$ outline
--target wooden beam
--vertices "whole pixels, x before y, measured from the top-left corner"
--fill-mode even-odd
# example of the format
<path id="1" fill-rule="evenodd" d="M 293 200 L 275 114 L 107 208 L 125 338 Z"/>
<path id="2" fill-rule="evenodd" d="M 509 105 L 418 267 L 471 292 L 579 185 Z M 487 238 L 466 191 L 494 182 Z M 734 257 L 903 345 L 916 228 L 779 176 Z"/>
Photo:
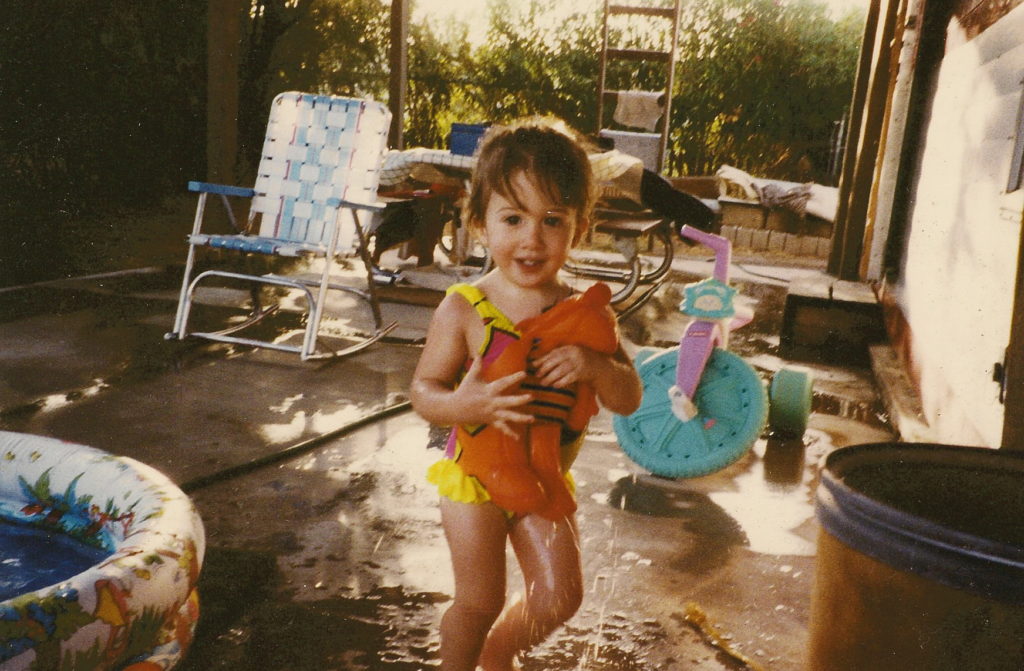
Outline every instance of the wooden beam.
<path id="1" fill-rule="evenodd" d="M 231 185 L 237 183 L 238 127 L 239 92 L 239 56 L 243 3 L 239 0 L 209 0 L 207 10 L 207 181 Z"/>
<path id="2" fill-rule="evenodd" d="M 828 266 L 828 272 L 833 275 L 838 275 L 843 251 L 842 242 L 845 238 L 848 222 L 849 204 L 853 187 L 854 175 L 863 126 L 864 112 L 871 72 L 872 56 L 874 52 L 880 11 L 880 0 L 871 0 L 866 16 L 862 36 L 848 121 L 838 185 L 838 203 L 834 226 L 832 246 Z"/>
<path id="3" fill-rule="evenodd" d="M 847 207 L 842 225 L 837 227 L 837 234 L 834 238 L 829 270 L 840 279 L 859 280 L 860 259 L 863 248 L 867 212 L 887 106 L 887 96 L 889 88 L 889 71 L 893 64 L 892 40 L 895 33 L 895 25 L 900 3 L 896 0 L 883 0 L 879 17 L 878 32 L 874 42 L 872 65 L 865 102 L 861 132 L 848 192 L 844 194 Z"/>
<path id="4" fill-rule="evenodd" d="M 1021 213 L 1021 231 L 1018 247 L 1017 264 L 1010 338 L 1002 371 L 1003 383 L 1004 416 L 1001 445 L 1002 449 L 1015 450 L 1024 450 L 1024 421 L 1019 420 L 1024 414 L 1024 213 Z"/>
<path id="5" fill-rule="evenodd" d="M 391 24 L 389 58 L 390 73 L 389 90 L 389 107 L 392 114 L 391 128 L 389 135 L 389 147 L 396 149 L 404 149 L 403 131 L 406 94 L 408 82 L 408 43 L 409 21 L 409 0 L 391 0 Z"/>

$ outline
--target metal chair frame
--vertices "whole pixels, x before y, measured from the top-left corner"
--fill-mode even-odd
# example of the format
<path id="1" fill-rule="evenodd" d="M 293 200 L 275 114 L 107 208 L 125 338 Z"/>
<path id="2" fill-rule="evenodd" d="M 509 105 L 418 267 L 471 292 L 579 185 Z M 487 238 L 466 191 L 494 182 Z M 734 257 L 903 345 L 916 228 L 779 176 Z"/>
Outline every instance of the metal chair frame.
<path id="1" fill-rule="evenodd" d="M 391 113 L 380 103 L 349 98 L 290 92 L 277 95 L 272 105 L 267 134 L 255 189 L 191 181 L 187 188 L 199 194 L 173 330 L 165 337 L 180 340 L 191 337 L 300 354 L 302 361 L 347 355 L 360 351 L 388 334 L 397 324 L 383 325 L 368 242 L 369 219 L 385 207 L 375 199 Z M 217 331 L 188 331 L 188 322 L 198 285 L 213 277 L 252 283 L 253 308 L 246 321 Z M 307 319 L 301 346 L 233 335 L 276 311 L 278 304 L 264 309 L 259 304 L 259 286 L 276 286 L 299 290 L 305 298 Z M 277 257 L 301 257 L 323 259 L 323 268 L 317 279 L 268 273 L 259 275 L 217 269 L 205 270 L 193 276 L 198 247 L 238 250 L 243 253 Z M 373 314 L 374 332 L 342 350 L 331 350 L 320 340 L 320 327 L 328 290 L 342 290 L 367 301 Z M 258 234 L 210 234 L 201 232 L 208 195 L 250 198 L 249 228 L 254 228 L 257 216 L 261 217 Z M 333 282 L 330 274 L 339 255 L 357 253 L 366 269 L 366 290 Z"/>

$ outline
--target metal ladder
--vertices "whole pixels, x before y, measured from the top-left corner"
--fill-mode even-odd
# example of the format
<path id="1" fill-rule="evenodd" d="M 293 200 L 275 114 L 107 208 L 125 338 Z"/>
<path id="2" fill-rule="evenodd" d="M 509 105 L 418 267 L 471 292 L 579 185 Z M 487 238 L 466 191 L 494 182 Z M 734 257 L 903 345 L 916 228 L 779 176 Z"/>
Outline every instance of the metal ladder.
<path id="1" fill-rule="evenodd" d="M 637 146 L 653 146 L 654 156 L 645 156 L 645 168 L 661 173 L 667 148 L 678 37 L 678 28 L 681 0 L 671 0 L 662 4 L 644 6 L 616 3 L 605 0 L 604 7 L 598 90 L 597 135 Z M 639 91 L 635 93 L 655 94 L 660 92 L 663 112 L 654 132 L 633 132 L 605 117 L 613 117 L 620 93 L 631 93 L 620 88 L 627 78 L 636 81 L 646 61 L 661 64 L 664 69 L 664 88 L 656 91 Z M 660 25 L 660 48 L 645 49 L 609 45 L 609 32 L 618 30 L 619 35 L 628 34 L 632 24 L 635 31 L 635 23 Z M 629 61 L 636 65 L 627 70 L 629 76 L 623 76 L 623 70 L 608 67 L 616 61 Z M 616 147 L 628 154 L 632 152 L 622 147 Z"/>

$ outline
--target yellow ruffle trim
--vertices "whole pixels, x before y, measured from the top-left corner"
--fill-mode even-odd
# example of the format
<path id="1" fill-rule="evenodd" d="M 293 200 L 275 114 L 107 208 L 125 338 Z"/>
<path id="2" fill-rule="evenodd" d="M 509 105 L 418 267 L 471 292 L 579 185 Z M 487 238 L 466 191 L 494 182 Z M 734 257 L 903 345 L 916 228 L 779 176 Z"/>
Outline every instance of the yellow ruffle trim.
<path id="1" fill-rule="evenodd" d="M 466 474 L 458 463 L 448 458 L 443 458 L 430 466 L 427 471 L 427 480 L 438 488 L 439 494 L 453 501 L 465 503 L 484 503 L 491 500 L 490 495 L 477 478 Z M 567 471 L 564 475 L 566 484 L 571 494 L 575 496 L 576 484 L 571 473 Z"/>
<path id="2" fill-rule="evenodd" d="M 460 465 L 450 458 L 444 458 L 429 466 L 427 473 L 427 480 L 438 488 L 439 494 L 453 501 L 465 503 L 484 503 L 491 500 L 489 494 L 477 478 L 464 473 Z"/>

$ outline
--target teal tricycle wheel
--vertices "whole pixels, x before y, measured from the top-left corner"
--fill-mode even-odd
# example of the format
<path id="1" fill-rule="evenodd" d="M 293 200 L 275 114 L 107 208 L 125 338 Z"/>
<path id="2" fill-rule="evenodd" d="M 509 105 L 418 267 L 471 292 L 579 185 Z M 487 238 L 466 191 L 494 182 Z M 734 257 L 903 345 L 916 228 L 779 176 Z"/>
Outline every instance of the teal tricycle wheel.
<path id="1" fill-rule="evenodd" d="M 802 437 L 807 427 L 812 403 L 812 377 L 808 372 L 791 368 L 783 368 L 774 374 L 769 389 L 770 408 L 769 413 L 769 427 L 773 433 L 782 437 L 795 438 Z"/>
<path id="2" fill-rule="evenodd" d="M 640 409 L 630 416 L 614 416 L 614 427 L 622 448 L 631 459 L 654 474 L 666 477 L 696 477 L 717 471 L 736 461 L 750 449 L 764 428 L 768 411 L 767 393 L 757 372 L 740 357 L 726 350 L 715 349 L 709 359 L 693 399 L 698 415 L 685 423 L 672 413 L 669 390 L 675 383 L 678 347 L 653 355 L 645 351 L 636 363 L 644 388 Z"/>

